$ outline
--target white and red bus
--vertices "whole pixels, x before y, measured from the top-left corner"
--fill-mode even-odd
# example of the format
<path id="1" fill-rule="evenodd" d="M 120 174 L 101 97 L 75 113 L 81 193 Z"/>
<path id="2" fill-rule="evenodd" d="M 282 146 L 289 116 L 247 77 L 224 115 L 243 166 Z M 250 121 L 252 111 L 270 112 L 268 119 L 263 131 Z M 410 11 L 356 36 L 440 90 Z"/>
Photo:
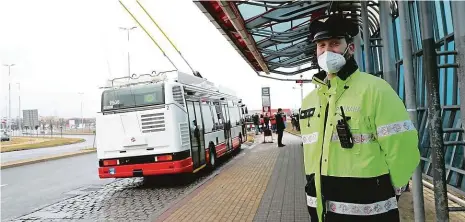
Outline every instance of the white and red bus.
<path id="1" fill-rule="evenodd" d="M 99 161 L 99 178 L 108 178 L 142 177 L 155 175 L 189 173 L 194 173 L 207 166 L 215 167 L 217 159 L 239 149 L 247 136 L 244 124 L 244 113 L 245 107 L 232 91 L 217 86 L 203 78 L 175 71 L 153 75 L 146 74 L 138 77 L 113 79 L 102 93 L 101 104 L 101 111 L 97 117 L 96 141 L 97 145 L 97 154 Z"/>

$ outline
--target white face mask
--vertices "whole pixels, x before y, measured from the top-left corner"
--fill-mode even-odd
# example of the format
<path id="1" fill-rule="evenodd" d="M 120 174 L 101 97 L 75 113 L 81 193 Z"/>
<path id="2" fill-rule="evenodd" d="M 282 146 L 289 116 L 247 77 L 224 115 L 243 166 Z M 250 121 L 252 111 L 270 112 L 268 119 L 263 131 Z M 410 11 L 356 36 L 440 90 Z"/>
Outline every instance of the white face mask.
<path id="1" fill-rule="evenodd" d="M 326 51 L 318 57 L 318 63 L 320 67 L 328 73 L 334 74 L 341 70 L 342 67 L 346 64 L 346 60 L 344 56 L 340 54 L 329 51 Z M 348 48 L 347 47 L 344 53 L 345 54 Z"/>

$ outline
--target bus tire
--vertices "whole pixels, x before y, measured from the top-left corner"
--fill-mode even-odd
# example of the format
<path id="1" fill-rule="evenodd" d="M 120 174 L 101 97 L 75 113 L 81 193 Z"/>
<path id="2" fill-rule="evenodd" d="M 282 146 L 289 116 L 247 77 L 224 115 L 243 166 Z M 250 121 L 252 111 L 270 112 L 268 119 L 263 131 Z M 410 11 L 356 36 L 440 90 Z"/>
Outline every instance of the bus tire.
<path id="1" fill-rule="evenodd" d="M 215 168 L 217 163 L 216 164 L 217 160 L 216 155 L 215 147 L 211 142 L 209 149 L 210 156 L 208 166 L 212 169 L 214 169 Z"/>

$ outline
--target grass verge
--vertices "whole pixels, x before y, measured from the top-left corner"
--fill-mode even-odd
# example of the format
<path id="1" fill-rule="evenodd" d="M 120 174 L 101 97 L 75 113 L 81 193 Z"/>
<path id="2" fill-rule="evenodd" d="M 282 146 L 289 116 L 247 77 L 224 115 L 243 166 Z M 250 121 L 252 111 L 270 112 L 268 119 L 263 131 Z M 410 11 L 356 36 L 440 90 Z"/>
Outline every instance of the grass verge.
<path id="1" fill-rule="evenodd" d="M 32 149 L 59 146 L 83 142 L 86 140 L 79 138 L 44 138 L 24 137 L 12 137 L 11 141 L 6 142 L 2 142 L 0 150 L 2 153 L 7 152 L 25 150 Z"/>

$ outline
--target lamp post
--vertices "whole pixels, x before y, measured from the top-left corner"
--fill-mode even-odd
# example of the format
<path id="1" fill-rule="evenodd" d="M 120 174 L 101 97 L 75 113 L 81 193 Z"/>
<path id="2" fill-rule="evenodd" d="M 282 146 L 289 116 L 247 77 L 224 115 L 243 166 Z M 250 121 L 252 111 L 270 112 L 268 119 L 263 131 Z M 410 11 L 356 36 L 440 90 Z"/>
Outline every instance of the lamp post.
<path id="1" fill-rule="evenodd" d="M 18 102 L 19 106 L 18 111 L 18 116 L 19 120 L 18 123 L 18 127 L 21 133 L 22 133 L 22 128 L 21 113 L 21 106 L 20 91 L 20 83 L 16 83 L 18 86 Z"/>
<path id="2" fill-rule="evenodd" d="M 14 64 L 3 64 L 3 65 L 8 67 L 8 71 L 9 91 L 8 108 L 9 107 L 7 123 L 7 130 L 9 127 L 11 131 L 11 123 L 10 125 L 11 119 L 11 79 L 10 81 L 11 73 L 11 67 L 16 65 Z"/>
<path id="3" fill-rule="evenodd" d="M 130 67 L 130 50 L 129 46 L 130 42 L 130 31 L 136 28 L 138 28 L 134 26 L 132 27 L 119 27 L 119 29 L 127 32 L 128 44 L 128 52 L 127 56 L 128 62 L 128 76 L 131 76 Z"/>
<path id="4" fill-rule="evenodd" d="M 83 115 L 83 107 L 82 103 L 83 104 L 82 96 L 84 93 L 82 92 L 77 93 L 80 95 L 81 99 L 81 119 L 82 131 L 84 130 Z"/>

